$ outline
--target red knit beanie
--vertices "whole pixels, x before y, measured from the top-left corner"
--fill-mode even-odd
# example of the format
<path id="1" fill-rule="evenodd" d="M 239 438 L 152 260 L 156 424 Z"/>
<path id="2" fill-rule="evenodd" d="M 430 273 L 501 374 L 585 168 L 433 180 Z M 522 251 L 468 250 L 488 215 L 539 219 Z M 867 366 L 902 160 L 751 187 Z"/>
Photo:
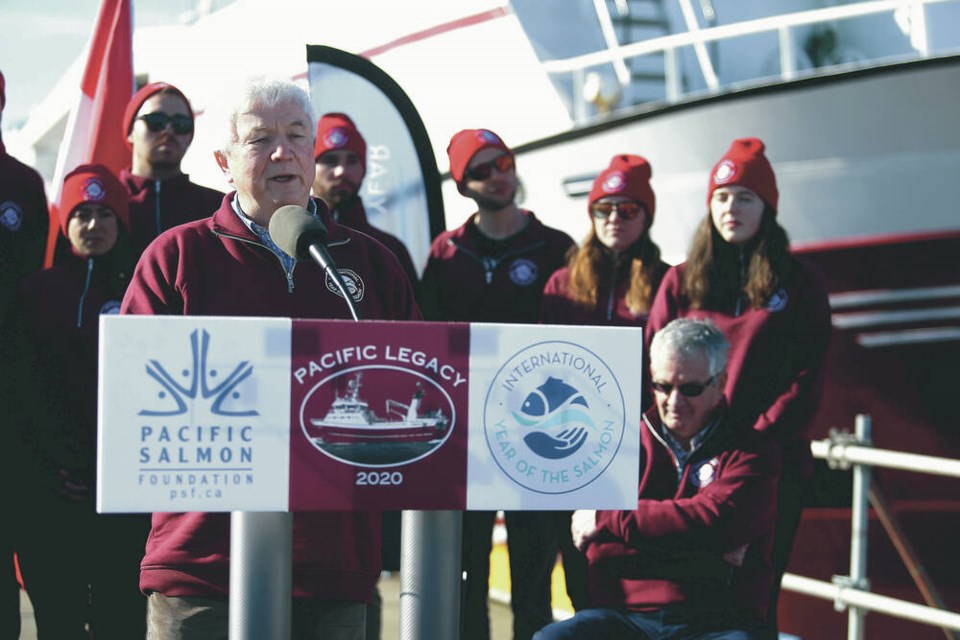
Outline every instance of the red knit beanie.
<path id="1" fill-rule="evenodd" d="M 319 118 L 314 153 L 315 161 L 324 153 L 331 150 L 346 150 L 355 152 L 366 168 L 366 142 L 350 117 L 342 113 L 328 113 Z"/>
<path id="2" fill-rule="evenodd" d="M 163 82 L 155 82 L 144 86 L 140 90 L 135 93 L 128 103 L 125 109 L 123 119 L 123 138 L 128 147 L 132 147 L 128 137 L 133 127 L 137 114 L 144 103 L 154 95 L 161 92 L 172 93 L 181 98 L 184 102 L 191 118 L 194 118 L 194 114 L 191 104 L 184 94 L 176 87 L 170 84 Z"/>
<path id="3" fill-rule="evenodd" d="M 508 154 L 513 155 L 512 151 L 496 133 L 486 129 L 466 129 L 457 133 L 452 137 L 447 149 L 449 159 L 451 176 L 459 186 L 463 180 L 464 174 L 473 156 L 484 148 L 498 148 Z"/>
<path id="4" fill-rule="evenodd" d="M 105 166 L 97 164 L 79 165 L 64 178 L 60 202 L 58 209 L 61 229 L 64 235 L 67 236 L 67 225 L 75 208 L 86 203 L 101 204 L 111 209 L 125 229 L 129 229 L 128 193 L 122 183 Z"/>
<path id="5" fill-rule="evenodd" d="M 649 220 L 647 224 L 652 224 L 656 205 L 655 195 L 650 185 L 650 179 L 652 175 L 652 167 L 646 159 L 640 156 L 627 154 L 620 154 L 613 157 L 608 167 L 598 175 L 594 182 L 588 197 L 588 212 L 593 204 L 599 199 L 609 196 L 621 196 L 637 200 L 646 208 Z"/>
<path id="6" fill-rule="evenodd" d="M 5 79 L 1 70 L 0 72 L 0 110 L 5 106 Z"/>
<path id="7" fill-rule="evenodd" d="M 724 156 L 711 170 L 707 199 L 708 209 L 714 190 L 720 187 L 736 185 L 748 188 L 754 192 L 777 213 L 778 193 L 774 171 L 764 153 L 765 145 L 759 138 L 742 138 L 734 141 Z"/>

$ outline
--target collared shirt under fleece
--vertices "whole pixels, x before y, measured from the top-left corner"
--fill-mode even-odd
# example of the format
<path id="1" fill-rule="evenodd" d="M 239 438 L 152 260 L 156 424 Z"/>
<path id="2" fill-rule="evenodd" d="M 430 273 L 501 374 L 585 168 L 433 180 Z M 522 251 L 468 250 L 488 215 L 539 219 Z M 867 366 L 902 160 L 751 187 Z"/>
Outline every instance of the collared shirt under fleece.
<path id="1" fill-rule="evenodd" d="M 351 319 L 345 301 L 328 286 L 322 269 L 310 261 L 299 261 L 289 273 L 280 261 L 245 225 L 231 206 L 235 193 L 230 193 L 212 217 L 176 227 L 160 235 L 141 257 L 120 313 Z M 294 514 L 293 593 L 295 597 L 368 602 L 380 572 L 380 515 L 372 512 L 315 512 Z M 141 568 L 141 590 L 172 596 L 223 596 L 228 593 L 229 561 L 229 513 L 156 513 Z M 364 294 L 357 304 L 364 319 L 417 320 L 421 318 L 408 281 L 395 257 L 384 247 L 363 234 L 334 223 L 322 205 L 320 217 L 328 229 L 328 251 L 341 271 L 351 270 Z"/>
<path id="2" fill-rule="evenodd" d="M 721 405 L 716 426 L 691 453 L 678 482 L 678 461 L 660 433 L 661 423 L 655 406 L 645 414 L 641 431 L 641 467 L 637 506 L 633 511 L 597 511 L 598 535 L 588 546 L 590 606 L 643 611 L 684 604 L 703 609 L 724 608 L 749 620 L 764 620 L 773 574 L 770 560 L 777 512 L 776 499 L 781 460 L 776 444 L 768 437 L 732 422 Z"/>

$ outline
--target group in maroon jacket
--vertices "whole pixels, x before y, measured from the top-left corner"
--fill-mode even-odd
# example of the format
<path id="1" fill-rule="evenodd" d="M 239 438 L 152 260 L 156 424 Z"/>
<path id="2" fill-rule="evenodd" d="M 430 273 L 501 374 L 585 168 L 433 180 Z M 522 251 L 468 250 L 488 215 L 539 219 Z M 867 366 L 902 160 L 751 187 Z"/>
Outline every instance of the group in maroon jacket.
<path id="1" fill-rule="evenodd" d="M 667 269 L 650 234 L 656 208 L 649 163 L 641 156 L 618 154 L 596 179 L 587 201 L 592 229 L 581 247 L 516 204 L 516 155 L 498 136 L 485 128 L 458 132 L 448 145 L 451 177 L 478 209 L 465 223 L 435 238 L 424 275 L 422 305 L 429 320 L 644 326 L 651 375 L 643 394 L 655 401 L 641 427 L 644 461 L 636 511 L 507 514 L 515 637 L 527 638 L 550 621 L 549 581 L 558 543 L 563 550 L 569 591 L 578 612 L 571 623 L 542 629 L 541 637 L 621 637 L 611 633 L 670 633 L 696 637 L 764 637 L 775 629 L 775 603 L 812 466 L 806 431 L 816 410 L 830 323 L 827 295 L 817 273 L 790 254 L 786 233 L 776 220 L 779 193 L 761 140 L 736 139 L 709 175 L 706 216 L 694 236 L 686 263 Z M 165 83 L 152 83 L 133 96 L 122 124 L 133 155 L 120 183 L 101 167 L 83 166 L 66 179 L 62 246 L 55 269 L 32 276 L 31 247 L 46 235 L 42 184 L 0 147 L 0 230 L 3 294 L 0 304 L 0 340 L 9 343 L 10 327 L 28 349 L 3 365 L 35 364 L 24 380 L 47 380 L 49 390 L 64 388 L 63 396 L 24 422 L 38 427 L 14 451 L 30 453 L 9 466 L 38 479 L 30 489 L 48 508 L 25 508 L 24 528 L 34 539 L 3 544 L 20 547 L 24 580 L 33 597 L 39 627 L 68 629 L 75 619 L 68 591 L 77 580 L 111 603 L 109 588 L 124 583 L 121 574 L 91 576 L 89 563 L 62 557 L 94 533 L 114 542 L 112 565 L 130 542 L 143 546 L 135 527 L 93 515 L 89 500 L 92 485 L 96 315 L 115 310 L 137 258 L 145 249 L 122 307 L 126 313 L 348 318 L 348 310 L 308 262 L 296 270 L 268 236 L 271 213 L 284 203 L 304 206 L 329 226 L 333 258 L 369 284 L 360 306 L 366 318 L 417 319 L 416 273 L 401 241 L 369 225 L 358 192 L 365 170 L 365 141 L 347 114 L 329 114 L 315 124 L 307 95 L 290 84 L 254 84 L 234 116 L 231 142 L 215 156 L 234 192 L 224 195 L 192 183 L 179 167 L 193 136 L 194 113 L 183 92 Z M 216 514 L 154 514 L 139 586 L 148 595 L 153 637 L 225 637 L 229 521 Z M 359 638 L 380 567 L 378 514 L 298 514 L 294 523 L 304 545 L 294 572 L 295 630 L 322 615 L 346 622 L 345 638 Z M 486 589 L 493 513 L 466 513 L 464 531 L 464 637 L 487 637 Z M 268 130 L 275 154 L 251 150 L 242 144 L 254 125 Z M 94 620 L 99 638 L 122 625 L 123 615 Z M 67 527 L 77 539 L 46 555 Z M 106 206 L 90 214 L 98 183 Z M 719 331 L 730 344 L 720 349 L 712 336 Z M 10 397 L 15 416 L 27 400 Z M 0 111 L 6 101 L 0 74 Z"/>

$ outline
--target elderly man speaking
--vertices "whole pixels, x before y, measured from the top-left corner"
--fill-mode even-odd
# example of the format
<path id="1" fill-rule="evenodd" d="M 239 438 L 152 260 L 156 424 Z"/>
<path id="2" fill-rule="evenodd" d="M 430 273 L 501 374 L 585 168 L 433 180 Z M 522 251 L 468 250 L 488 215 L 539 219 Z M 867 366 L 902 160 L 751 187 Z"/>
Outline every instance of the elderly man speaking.
<path id="1" fill-rule="evenodd" d="M 576 511 L 571 526 L 574 544 L 588 555 L 590 608 L 579 611 L 573 618 L 544 627 L 535 640 L 586 639 L 668 639 L 751 640 L 765 637 L 764 621 L 772 578 L 771 554 L 776 508 L 776 488 L 780 465 L 779 449 L 763 435 L 729 420 L 723 393 L 728 342 L 710 321 L 678 318 L 656 333 L 651 344 L 651 372 L 656 406 L 643 415 L 641 467 L 637 507 L 632 511 Z"/>
<path id="2" fill-rule="evenodd" d="M 327 226 L 329 253 L 341 270 L 357 280 L 350 289 L 363 319 L 421 319 L 411 287 L 396 258 L 384 247 L 367 236 L 334 223 L 322 202 L 309 197 L 315 171 L 313 153 L 316 122 L 309 96 L 292 82 L 263 80 L 248 84 L 228 115 L 224 144 L 214 155 L 234 192 L 228 193 L 212 217 L 172 228 L 156 239 L 142 256 L 123 302 L 121 313 L 140 314 L 349 318 L 351 314 L 340 295 L 327 286 L 324 271 L 313 262 L 300 262 L 283 252 L 270 236 L 269 223 L 276 210 L 289 204 L 303 207 Z M 155 640 L 227 639 L 230 522 L 227 513 L 155 513 L 141 568 L 140 588 L 148 595 L 148 639 Z M 365 610 L 380 571 L 380 515 L 373 513 L 295 513 L 293 521 L 293 638 L 357 640 L 364 638 Z"/>

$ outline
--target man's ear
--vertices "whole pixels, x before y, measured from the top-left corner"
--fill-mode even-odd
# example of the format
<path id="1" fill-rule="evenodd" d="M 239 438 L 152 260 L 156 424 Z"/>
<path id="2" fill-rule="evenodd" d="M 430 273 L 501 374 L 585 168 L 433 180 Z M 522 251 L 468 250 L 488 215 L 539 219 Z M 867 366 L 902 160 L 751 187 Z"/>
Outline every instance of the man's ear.
<path id="1" fill-rule="evenodd" d="M 234 183 L 229 169 L 229 164 L 226 155 L 221 151 L 214 151 L 214 156 L 217 164 L 226 178 L 229 185 Z"/>

